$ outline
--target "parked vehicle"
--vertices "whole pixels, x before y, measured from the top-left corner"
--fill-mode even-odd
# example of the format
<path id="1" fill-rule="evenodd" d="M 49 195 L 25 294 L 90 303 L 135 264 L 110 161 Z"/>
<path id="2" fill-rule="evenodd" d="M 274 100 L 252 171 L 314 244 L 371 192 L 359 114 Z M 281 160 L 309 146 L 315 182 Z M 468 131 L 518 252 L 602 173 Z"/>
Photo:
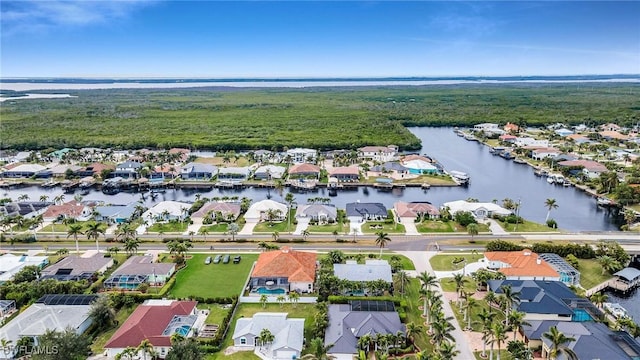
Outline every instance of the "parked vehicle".
<path id="1" fill-rule="evenodd" d="M 223 260 L 222 258 L 222 262 L 225 264 L 228 264 L 230 261 L 230 256 L 228 255 L 224 255 Z"/>
<path id="2" fill-rule="evenodd" d="M 220 263 L 220 262 L 222 258 L 222 256 L 220 255 L 216 255 L 214 258 L 213 263 L 216 264 Z"/>
<path id="3" fill-rule="evenodd" d="M 212 262 L 212 260 L 211 256 L 207 256 L 205 260 L 205 264 L 208 265 Z"/>
<path id="4" fill-rule="evenodd" d="M 233 260 L 234 265 L 235 264 L 238 264 L 241 260 L 241 256 L 239 255 L 237 256 L 235 256 Z"/>

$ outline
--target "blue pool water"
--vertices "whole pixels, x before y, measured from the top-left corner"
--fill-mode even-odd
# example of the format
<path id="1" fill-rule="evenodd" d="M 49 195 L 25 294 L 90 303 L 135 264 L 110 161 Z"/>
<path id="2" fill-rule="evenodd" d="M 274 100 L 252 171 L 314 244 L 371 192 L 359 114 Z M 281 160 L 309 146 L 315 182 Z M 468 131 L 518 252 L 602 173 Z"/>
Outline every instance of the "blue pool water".
<path id="1" fill-rule="evenodd" d="M 268 294 L 266 295 L 273 294 L 285 294 L 285 290 L 283 289 L 269 289 L 262 287 L 261 287 L 257 289 L 257 292 L 260 294 Z"/>
<path id="2" fill-rule="evenodd" d="M 579 322 L 592 321 L 593 319 L 592 318 L 585 310 L 581 309 L 574 309 L 574 313 L 572 317 L 572 321 Z"/>
<path id="3" fill-rule="evenodd" d="M 175 329 L 175 332 L 181 335 L 186 337 L 188 334 L 190 330 L 190 326 L 186 326 L 186 325 Z"/>

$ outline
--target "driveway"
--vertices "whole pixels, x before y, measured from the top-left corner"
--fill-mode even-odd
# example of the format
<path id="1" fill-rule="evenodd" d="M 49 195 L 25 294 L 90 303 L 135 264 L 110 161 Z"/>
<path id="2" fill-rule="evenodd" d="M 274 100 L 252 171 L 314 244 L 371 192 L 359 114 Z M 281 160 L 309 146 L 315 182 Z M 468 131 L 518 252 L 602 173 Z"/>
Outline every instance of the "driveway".
<path id="1" fill-rule="evenodd" d="M 259 220 L 257 219 L 247 219 L 245 224 L 243 228 L 239 231 L 238 235 L 252 235 L 255 227 L 259 222 Z"/>
<path id="2" fill-rule="evenodd" d="M 198 234 L 199 229 L 203 226 L 203 218 L 199 217 L 200 218 L 194 218 L 192 219 L 193 223 L 189 225 L 183 235 L 189 235 L 189 234 L 192 230 L 194 234 Z"/>
<path id="3" fill-rule="evenodd" d="M 415 218 L 411 217 L 412 218 L 406 217 L 402 217 L 401 219 L 400 217 L 400 222 L 403 226 L 404 224 L 405 230 L 406 230 L 405 235 L 420 235 L 415 225 Z"/>
<path id="4" fill-rule="evenodd" d="M 495 220 L 491 219 L 486 219 L 489 225 L 490 230 L 493 236 L 494 235 L 509 235 L 509 233 L 504 230 Z"/>
<path id="5" fill-rule="evenodd" d="M 309 218 L 301 218 L 296 220 L 298 221 L 295 231 L 294 230 L 293 235 L 301 235 L 303 231 L 307 229 L 309 225 L 311 219 Z"/>
<path id="6" fill-rule="evenodd" d="M 415 272 L 418 273 L 425 271 L 433 275 L 434 273 L 429 261 L 431 257 L 437 254 L 437 252 L 431 251 L 398 251 L 398 253 L 407 257 L 413 262 L 416 268 Z M 460 354 L 454 359 L 463 360 L 476 359 L 471 348 L 470 348 L 466 338 L 460 327 L 457 320 L 452 321 L 454 328 L 451 334 L 454 338 L 456 343 L 456 349 L 460 351 Z M 443 303 L 443 311 L 446 317 L 450 316 L 455 318 L 455 316 L 449 302 L 445 300 Z M 442 295 L 443 299 L 446 299 L 440 287 L 434 288 Z"/>

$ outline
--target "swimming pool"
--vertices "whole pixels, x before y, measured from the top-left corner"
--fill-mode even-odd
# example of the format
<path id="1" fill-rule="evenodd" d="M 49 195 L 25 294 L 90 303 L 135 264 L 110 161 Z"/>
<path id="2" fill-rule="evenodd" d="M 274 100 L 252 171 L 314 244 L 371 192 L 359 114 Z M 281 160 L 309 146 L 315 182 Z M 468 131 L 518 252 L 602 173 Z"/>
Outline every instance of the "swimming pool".
<path id="1" fill-rule="evenodd" d="M 185 337 L 187 336 L 191 328 L 191 327 L 187 325 L 184 325 L 175 329 L 175 333 L 177 333 Z"/>
<path id="2" fill-rule="evenodd" d="M 266 295 L 273 294 L 285 294 L 286 291 L 283 289 L 279 288 L 273 289 L 269 289 L 264 287 L 261 287 L 257 288 L 257 293 L 262 294 L 268 294 Z"/>
<path id="3" fill-rule="evenodd" d="M 576 322 L 580 322 L 591 321 L 593 320 L 591 316 L 585 310 L 581 309 L 577 308 L 579 309 L 574 309 L 572 317 L 572 321 Z"/>

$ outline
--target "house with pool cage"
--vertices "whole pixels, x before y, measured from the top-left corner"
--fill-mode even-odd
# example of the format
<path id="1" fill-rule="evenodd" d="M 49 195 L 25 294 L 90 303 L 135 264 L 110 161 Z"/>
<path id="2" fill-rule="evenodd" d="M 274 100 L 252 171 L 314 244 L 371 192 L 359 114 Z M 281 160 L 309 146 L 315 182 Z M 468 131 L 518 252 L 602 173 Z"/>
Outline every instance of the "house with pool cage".
<path id="1" fill-rule="evenodd" d="M 175 271 L 176 263 L 162 263 L 154 262 L 153 256 L 133 256 L 128 259 L 117 269 L 111 275 L 103 284 L 105 289 L 131 290 L 135 290 L 143 283 L 147 283 L 151 286 L 163 286 Z"/>
<path id="2" fill-rule="evenodd" d="M 314 291 L 313 285 L 315 281 L 315 277 L 317 265 L 317 254 L 312 252 L 296 251 L 288 247 L 284 247 L 278 250 L 261 253 L 254 267 L 249 284 L 250 295 L 260 296 L 264 294 L 269 295 L 285 294 L 291 291 L 296 291 L 302 293 L 310 293 Z"/>

